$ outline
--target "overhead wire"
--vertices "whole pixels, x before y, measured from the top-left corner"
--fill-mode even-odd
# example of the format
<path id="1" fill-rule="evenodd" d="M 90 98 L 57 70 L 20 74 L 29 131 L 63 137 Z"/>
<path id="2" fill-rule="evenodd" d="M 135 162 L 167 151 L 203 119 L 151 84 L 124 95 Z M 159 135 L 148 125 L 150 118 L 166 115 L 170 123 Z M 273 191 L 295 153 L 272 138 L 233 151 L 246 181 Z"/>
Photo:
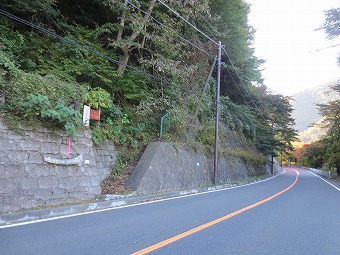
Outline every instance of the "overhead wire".
<path id="1" fill-rule="evenodd" d="M 203 49 L 202 49 L 193 43 L 191 42 L 187 39 L 183 37 L 177 33 L 170 27 L 159 21 L 151 15 L 146 12 L 139 7 L 134 4 L 128 0 L 126 0 L 124 1 L 133 7 L 146 15 L 147 15 L 159 25 L 169 30 L 175 35 L 183 41 L 189 44 L 193 47 L 207 55 L 211 57 L 213 57 L 215 56 L 209 53 Z"/>
<path id="2" fill-rule="evenodd" d="M 258 111 L 258 112 L 264 121 L 266 121 L 266 120 L 261 112 L 261 111 L 258 107 L 250 93 L 245 85 L 238 72 L 233 62 L 228 53 L 224 47 L 222 47 L 223 52 L 224 51 L 230 62 L 235 71 L 235 72 L 244 88 L 253 105 Z M 237 88 L 238 86 L 238 85 L 230 73 L 229 71 L 230 76 L 231 76 L 233 81 L 236 86 Z M 227 66 L 225 64 L 225 66 L 227 69 L 228 70 Z M 241 93 L 242 95 L 242 92 Z"/>
<path id="3" fill-rule="evenodd" d="M 203 32 L 183 17 L 176 11 L 172 8 L 166 4 L 161 0 L 158 0 L 161 4 L 171 11 L 178 17 L 180 18 L 189 25 L 209 40 L 215 44 L 218 45 L 218 43 Z M 243 82 L 235 66 L 228 53 L 224 47 L 222 47 L 222 49 L 226 54 L 240 81 L 244 87 L 251 101 L 254 106 L 258 111 L 263 120 L 265 120 L 264 116 L 263 115 L 258 107 L 254 101 L 251 95 L 246 87 Z M 233 81 L 236 86 L 238 86 L 238 85 L 231 75 Z"/>
<path id="4" fill-rule="evenodd" d="M 218 45 L 218 43 L 211 38 L 195 26 L 183 17 L 176 11 L 166 4 L 161 0 L 158 0 L 160 3 L 172 12 L 178 17 L 188 24 L 190 26 L 195 30 L 201 34 L 209 40 L 215 44 Z"/>
<path id="5" fill-rule="evenodd" d="M 259 112 L 262 118 L 265 120 L 265 119 L 261 113 L 260 109 L 259 109 L 244 83 L 243 82 L 236 68 L 225 47 L 222 47 L 222 49 L 226 54 L 230 62 L 236 73 L 238 77 L 249 97 L 251 101 L 254 106 Z M 228 68 L 225 64 L 222 65 L 225 67 L 229 74 L 233 82 L 241 94 L 242 98 L 246 101 L 246 100 L 242 92 L 237 83 L 230 72 Z M 213 32 L 215 32 L 216 34 L 220 34 L 219 33 L 213 26 L 212 28 Z M 198 21 L 200 25 L 204 26 L 203 27 L 207 28 L 206 25 L 203 24 L 199 21 Z"/>
<path id="6" fill-rule="evenodd" d="M 36 29 L 40 31 L 48 34 L 53 37 L 61 40 L 78 47 L 86 50 L 113 63 L 118 64 L 123 64 L 121 61 L 114 59 L 91 48 L 85 45 L 77 43 L 77 42 L 68 38 L 66 38 L 48 30 L 40 26 L 30 22 L 26 20 L 16 16 L 4 10 L 0 9 L 0 14 L 4 16 L 8 17 L 19 22 Z M 135 67 L 125 64 L 126 67 L 135 71 L 143 74 L 149 77 L 159 81 L 159 82 L 174 86 L 187 91 L 194 94 L 199 95 L 199 94 L 194 91 L 190 89 L 185 88 L 175 83 L 168 81 L 165 79 L 161 77 L 157 77 L 147 72 Z"/>
<path id="7" fill-rule="evenodd" d="M 40 26 L 23 19 L 11 14 L 8 12 L 0 9 L 0 14 L 8 17 L 18 21 L 50 35 L 80 48 L 87 50 L 92 53 L 108 60 L 116 64 L 123 64 L 123 63 L 97 51 L 92 49 L 85 45 L 80 44 L 70 39 L 63 37 Z M 135 71 L 143 74 L 154 79 L 166 84 L 171 85 L 190 92 L 194 92 L 197 96 L 199 94 L 191 90 L 183 87 L 177 84 L 155 76 L 138 68 L 125 64 L 125 66 Z M 176 11 L 166 4 L 161 0 L 158 0 L 160 3 L 189 25 L 195 30 L 201 34 L 205 37 L 210 41 L 217 45 L 219 44 L 183 17 Z M 228 53 L 224 47 L 222 49 L 227 56 L 239 79 L 248 95 L 251 101 L 254 106 L 259 112 L 262 118 L 265 119 L 260 110 L 257 106 L 245 85 L 244 84 L 235 66 Z M 210 56 L 213 56 L 198 47 L 176 33 L 179 37 L 188 43 L 192 46 Z M 169 29 L 169 28 L 150 15 L 149 15 L 152 19 L 160 25 Z M 126 0 L 127 3 L 141 11 L 146 14 L 145 12 L 131 2 Z M 237 82 L 234 79 L 227 68 L 228 71 L 235 85 L 238 86 Z"/>

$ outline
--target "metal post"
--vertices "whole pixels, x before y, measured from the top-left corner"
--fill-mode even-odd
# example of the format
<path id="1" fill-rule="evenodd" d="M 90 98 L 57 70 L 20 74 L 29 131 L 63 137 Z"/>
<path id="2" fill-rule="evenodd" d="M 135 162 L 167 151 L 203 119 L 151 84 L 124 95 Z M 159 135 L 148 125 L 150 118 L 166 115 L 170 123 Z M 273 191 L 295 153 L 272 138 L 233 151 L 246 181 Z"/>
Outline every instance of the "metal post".
<path id="1" fill-rule="evenodd" d="M 160 138 L 162 138 L 163 130 L 163 126 L 164 118 L 165 118 L 170 115 L 170 112 L 168 112 L 161 117 L 160 132 Z"/>
<path id="2" fill-rule="evenodd" d="M 190 126 L 188 130 L 190 131 L 190 129 L 195 123 L 195 121 L 197 117 L 200 106 L 201 102 L 202 104 L 203 97 L 208 86 L 209 82 L 210 79 L 213 71 L 214 70 L 217 59 L 216 55 L 214 58 L 214 60 L 209 73 L 206 80 L 204 87 L 202 91 L 198 102 L 195 110 L 194 115 L 190 123 Z"/>
<path id="3" fill-rule="evenodd" d="M 274 166 L 273 168 L 274 164 L 274 141 L 273 139 L 271 142 L 272 147 L 271 160 L 271 174 L 274 174 Z M 272 119 L 272 124 L 271 128 L 272 126 L 272 132 L 273 138 L 274 140 L 274 122 Z"/>
<path id="4" fill-rule="evenodd" d="M 221 43 L 219 40 L 218 51 L 218 55 L 217 59 L 218 63 L 217 70 L 217 79 L 216 98 L 216 102 L 215 131 L 215 142 L 214 161 L 214 184 L 216 184 L 218 175 L 218 157 L 219 137 L 219 120 L 220 100 L 220 86 L 221 66 Z"/>

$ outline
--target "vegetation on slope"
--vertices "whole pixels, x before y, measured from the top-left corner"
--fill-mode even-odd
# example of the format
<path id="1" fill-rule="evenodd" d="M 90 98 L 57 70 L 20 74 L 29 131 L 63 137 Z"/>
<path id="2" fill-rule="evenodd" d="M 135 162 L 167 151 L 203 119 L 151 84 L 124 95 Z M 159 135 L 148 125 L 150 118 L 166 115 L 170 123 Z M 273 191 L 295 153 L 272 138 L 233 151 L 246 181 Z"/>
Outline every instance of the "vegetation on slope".
<path id="1" fill-rule="evenodd" d="M 79 113 L 84 103 L 101 108 L 101 123 L 91 125 L 94 144 L 110 139 L 121 148 L 122 153 L 111 177 L 116 178 L 150 140 L 159 139 L 159 120 L 165 113 L 170 112 L 170 130 L 164 135 L 164 139 L 206 149 L 211 154 L 214 141 L 215 91 L 215 80 L 210 80 L 195 122 L 195 128 L 188 132 L 197 102 L 217 49 L 216 41 L 220 40 L 228 51 L 223 51 L 222 59 L 224 63 L 221 74 L 221 122 L 230 129 L 243 134 L 248 143 L 260 153 L 266 155 L 290 149 L 296 134 L 291 127 L 294 122 L 291 117 L 292 109 L 288 97 L 269 93 L 263 85 L 259 68 L 263 61 L 256 58 L 251 43 L 255 31 L 248 23 L 249 4 L 241 0 L 158 1 L 88 0 L 84 1 L 44 0 L 36 2 L 27 0 L 3 0 L 0 4 L 1 13 L 0 20 L 0 87 L 3 109 L 22 118 L 37 118 L 64 127 L 68 135 L 73 135 L 80 124 Z M 224 139 L 228 134 L 221 132 L 222 148 Z M 239 152 L 245 159 L 254 158 Z M 196 29 L 183 20 L 189 21 Z"/>

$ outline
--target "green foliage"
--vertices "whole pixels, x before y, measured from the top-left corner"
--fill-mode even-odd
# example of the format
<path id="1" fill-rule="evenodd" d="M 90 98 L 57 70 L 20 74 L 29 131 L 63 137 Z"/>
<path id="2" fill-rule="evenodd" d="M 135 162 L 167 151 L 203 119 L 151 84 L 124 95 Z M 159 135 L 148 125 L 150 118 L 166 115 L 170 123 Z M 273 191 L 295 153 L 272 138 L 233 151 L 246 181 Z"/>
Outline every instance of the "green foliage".
<path id="1" fill-rule="evenodd" d="M 323 143 L 319 142 L 314 142 L 307 148 L 302 160 L 303 160 L 303 164 L 306 166 L 314 168 L 321 169 L 323 165 L 323 159 L 325 152 L 325 146 Z"/>
<path id="2" fill-rule="evenodd" d="M 24 102 L 19 105 L 24 108 L 23 110 L 25 113 L 24 117 L 32 117 L 44 115 L 44 112 L 50 110 L 51 106 L 51 104 L 47 96 L 29 94 L 26 98 L 25 102 Z"/>
<path id="3" fill-rule="evenodd" d="M 129 71 L 117 77 L 112 83 L 108 89 L 113 92 L 116 97 L 115 97 L 118 102 L 134 104 L 136 105 L 142 101 L 147 100 L 154 97 L 150 92 L 149 83 L 150 85 L 150 80 L 142 74 L 134 71 Z"/>
<path id="4" fill-rule="evenodd" d="M 0 47 L 0 62 L 1 78 L 3 79 L 6 73 L 12 74 L 10 73 L 15 74 L 15 73 L 17 70 L 16 66 L 15 65 L 14 57 L 12 56 L 10 52 L 5 52 L 3 48 Z"/>
<path id="5" fill-rule="evenodd" d="M 38 1 L 22 0 L 15 0 L 17 1 L 9 0 L 2 0 L 0 6 L 1 8 L 6 10 L 23 18 L 33 20 L 39 23 L 43 23 L 42 22 L 50 24 L 54 26 L 59 26 L 60 19 L 58 21 L 59 16 L 59 12 L 56 5 L 57 0 L 42 0 Z"/>
<path id="6" fill-rule="evenodd" d="M 4 89 L 4 93 L 6 96 L 6 105 L 12 112 L 21 111 L 18 107 L 21 103 L 25 102 L 27 96 L 33 92 L 36 94 L 46 95 L 53 104 L 59 101 L 63 101 L 67 105 L 73 104 L 80 106 L 80 101 L 85 90 L 82 86 L 76 84 L 63 81 L 59 79 L 53 75 L 42 76 L 37 74 L 27 73 L 20 70 L 16 68 L 15 72 L 11 72 L 14 76 L 10 76 L 5 85 Z"/>
<path id="7" fill-rule="evenodd" d="M 238 105 L 234 103 L 226 97 L 221 97 L 221 117 L 224 121 L 226 125 L 228 125 L 232 130 L 236 130 L 243 133 L 247 137 L 251 139 L 255 139 L 257 123 L 254 115 L 250 112 L 249 108 L 243 105 Z"/>
<path id="8" fill-rule="evenodd" d="M 47 96 L 31 94 L 27 96 L 26 101 L 20 104 L 25 118 L 36 118 L 53 123 L 56 125 L 64 128 L 68 136 L 73 136 L 76 134 L 76 130 L 77 126 L 80 126 L 81 120 L 81 114 L 73 109 L 64 105 L 62 102 L 58 102 L 54 105 L 52 105 Z"/>
<path id="9" fill-rule="evenodd" d="M 265 165 L 266 161 L 266 158 L 261 154 L 253 150 L 249 150 L 249 148 L 244 149 L 238 148 L 236 149 L 227 151 L 227 154 L 233 157 L 240 158 L 244 159 L 244 160 L 253 164 L 260 167 Z"/>
<path id="10" fill-rule="evenodd" d="M 101 108 L 101 121 L 99 126 L 95 121 L 91 126 L 94 145 L 106 140 L 113 140 L 122 152 L 114 172 L 115 176 L 128 166 L 144 144 L 158 136 L 160 118 L 166 112 L 171 112 L 171 127 L 165 138 L 169 141 L 206 149 L 211 154 L 214 143 L 215 83 L 211 81 L 203 99 L 194 130 L 188 133 L 190 121 L 212 60 L 208 55 L 216 55 L 216 45 L 193 29 L 155 0 L 147 1 L 132 1 L 145 12 L 139 11 L 126 2 L 109 0 L 93 1 L 44 0 L 40 1 L 18 0 L 3 0 L 0 4 L 1 8 L 61 35 L 58 39 L 6 17 L 0 17 L 0 96 L 5 98 L 5 108 L 13 114 L 33 119 L 39 119 L 65 128 L 68 134 L 74 134 L 79 119 L 78 113 L 71 108 L 80 109 L 82 101 L 94 108 Z M 288 149 L 294 133 L 291 128 L 291 109 L 287 98 L 279 95 L 270 95 L 260 86 L 261 80 L 259 67 L 262 62 L 255 57 L 251 44 L 254 31 L 247 21 L 250 5 L 242 0 L 186 0 L 182 1 L 169 1 L 169 5 L 201 30 L 210 33 L 225 45 L 234 64 L 223 54 L 222 59 L 226 66 L 222 68 L 221 91 L 224 96 L 221 101 L 221 122 L 231 129 L 241 133 L 264 154 L 273 153 L 273 147 L 283 146 Z M 155 76 L 153 80 L 147 75 L 129 69 L 126 65 L 133 66 Z M 247 153 L 233 152 L 243 158 L 253 160 Z M 65 42 L 62 38 L 74 41 L 84 47 Z M 163 80 L 175 82 L 178 86 L 171 85 Z M 198 47 L 183 41 L 183 37 Z M 221 132 L 221 141 L 227 136 Z M 108 57 L 97 56 L 94 52 L 102 54 Z M 258 107 L 253 107 L 254 101 Z"/>
<path id="11" fill-rule="evenodd" d="M 84 97 L 84 102 L 85 104 L 90 106 L 95 109 L 104 108 L 110 108 L 112 104 L 112 102 L 111 95 L 105 90 L 101 88 L 94 88 L 87 92 Z"/>
<path id="12" fill-rule="evenodd" d="M 326 32 L 327 36 L 328 39 L 333 40 L 338 37 L 340 36 L 340 7 L 338 8 L 333 8 L 325 12 L 325 20 L 324 24 L 318 29 L 322 29 Z M 338 65 L 340 66 L 340 55 L 339 53 L 337 60 Z"/>
<path id="13" fill-rule="evenodd" d="M 215 143 L 215 126 L 213 125 L 205 125 L 201 131 L 199 133 L 198 138 L 202 143 L 203 145 L 207 145 L 213 147 Z"/>
<path id="14" fill-rule="evenodd" d="M 93 127 L 92 132 L 92 139 L 94 144 L 97 145 L 106 140 L 111 140 L 118 146 L 120 153 L 117 161 L 111 172 L 110 177 L 112 179 L 116 179 L 118 175 L 125 172 L 134 161 L 136 157 L 150 140 L 154 137 L 158 127 L 153 124 L 152 119 L 145 118 L 140 119 L 135 110 L 130 113 L 128 109 L 124 110 L 117 106 L 113 105 L 110 109 L 106 109 L 106 116 L 101 124 Z"/>
<path id="15" fill-rule="evenodd" d="M 92 133 L 92 138 L 95 145 L 97 145 L 106 140 L 111 140 L 118 146 L 122 147 L 127 146 L 135 149 L 139 142 L 144 143 L 150 139 L 149 134 L 148 128 L 146 124 L 142 122 L 132 122 L 127 114 L 120 115 L 122 116 L 117 115 L 116 117 L 111 119 L 109 118 L 103 123 L 99 126 L 94 126 Z"/>
<path id="16" fill-rule="evenodd" d="M 338 99 L 332 101 L 327 104 L 318 104 L 320 114 L 324 117 L 322 123 L 322 127 L 327 130 L 326 136 L 321 140 L 325 147 L 325 151 L 323 157 L 323 164 L 327 166 L 332 169 L 332 168 L 336 169 L 337 173 L 340 174 L 340 100 Z M 340 93 L 340 85 L 339 83 L 330 88 L 336 93 Z"/>

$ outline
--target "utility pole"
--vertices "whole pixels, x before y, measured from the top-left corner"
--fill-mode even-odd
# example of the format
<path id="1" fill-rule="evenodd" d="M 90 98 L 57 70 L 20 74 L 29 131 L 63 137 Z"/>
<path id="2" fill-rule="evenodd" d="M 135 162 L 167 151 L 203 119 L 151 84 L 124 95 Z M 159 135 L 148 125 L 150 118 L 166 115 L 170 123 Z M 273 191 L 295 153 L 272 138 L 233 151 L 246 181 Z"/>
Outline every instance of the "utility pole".
<path id="1" fill-rule="evenodd" d="M 198 113 L 199 109 L 203 99 L 203 97 L 207 88 L 209 84 L 209 82 L 216 64 L 217 60 L 217 56 L 215 56 L 210 71 L 208 75 L 203 89 L 199 98 L 199 100 L 196 107 L 193 118 L 191 120 L 190 125 L 188 129 L 189 134 L 191 129 L 195 123 Z"/>
<path id="2" fill-rule="evenodd" d="M 220 86 L 221 66 L 221 42 L 220 40 L 218 44 L 218 48 L 217 65 L 218 63 L 217 70 L 217 80 L 216 97 L 216 101 L 215 128 L 215 142 L 214 161 L 214 178 L 213 183 L 216 184 L 218 180 L 217 181 L 218 175 L 218 159 L 219 139 L 219 121 L 220 101 Z"/>

